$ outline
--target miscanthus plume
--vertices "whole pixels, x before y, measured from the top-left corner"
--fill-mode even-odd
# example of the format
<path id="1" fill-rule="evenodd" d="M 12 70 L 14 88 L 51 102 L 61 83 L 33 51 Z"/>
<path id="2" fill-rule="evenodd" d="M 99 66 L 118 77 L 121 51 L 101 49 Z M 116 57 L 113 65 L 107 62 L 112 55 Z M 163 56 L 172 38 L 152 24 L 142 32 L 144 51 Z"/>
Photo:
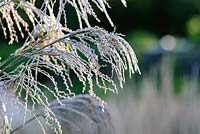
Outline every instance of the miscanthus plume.
<path id="1" fill-rule="evenodd" d="M 1 133 L 14 133 L 15 130 L 12 126 L 12 118 L 7 113 L 8 102 L 4 98 L 10 97 L 10 101 L 14 104 L 21 105 L 24 109 L 24 121 L 23 126 L 27 124 L 26 113 L 32 113 L 33 117 L 41 126 L 44 134 L 47 132 L 38 118 L 41 115 L 44 119 L 46 124 L 50 126 L 53 132 L 62 134 L 62 130 L 60 122 L 51 107 L 52 98 L 56 100 L 60 105 L 64 106 L 62 100 L 69 99 L 74 96 L 73 85 L 77 83 L 71 79 L 71 74 L 74 73 L 82 85 L 82 92 L 88 94 L 104 103 L 94 92 L 94 85 L 105 91 L 110 91 L 114 93 L 118 93 L 118 89 L 113 77 L 117 78 L 119 82 L 119 86 L 122 88 L 125 81 L 125 71 L 128 71 L 130 77 L 136 72 L 140 72 L 137 59 L 133 50 L 127 41 L 123 39 L 123 36 L 114 32 L 109 32 L 102 28 L 97 26 L 92 26 L 88 17 L 92 17 L 100 22 L 100 20 L 93 9 L 96 8 L 104 13 L 110 25 L 115 27 L 107 11 L 110 7 L 107 0 L 21 0 L 0 0 L 0 24 L 5 38 L 9 39 L 9 45 L 15 42 L 19 42 L 22 38 L 26 39 L 22 46 L 13 53 L 6 59 L 0 62 L 0 92 L 2 96 L 0 100 L 1 104 Z M 73 7 L 77 17 L 79 28 L 72 30 L 68 25 L 68 6 Z M 110 67 L 110 74 L 106 74 L 101 70 Z M 62 91 L 58 86 L 62 82 Z M 126 1 L 122 0 L 121 1 L 126 7 Z M 41 77 L 47 81 L 47 83 L 41 80 Z M 38 113 L 38 106 L 42 109 Z"/>

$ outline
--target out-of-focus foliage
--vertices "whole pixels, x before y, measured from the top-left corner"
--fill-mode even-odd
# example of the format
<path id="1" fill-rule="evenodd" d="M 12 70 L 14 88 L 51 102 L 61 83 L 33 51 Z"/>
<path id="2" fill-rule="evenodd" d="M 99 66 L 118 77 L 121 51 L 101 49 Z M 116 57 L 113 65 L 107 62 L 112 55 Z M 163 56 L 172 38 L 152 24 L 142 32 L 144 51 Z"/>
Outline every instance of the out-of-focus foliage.
<path id="1" fill-rule="evenodd" d="M 194 41 L 199 43 L 200 41 L 200 24 L 199 26 L 200 22 L 200 15 L 196 16 L 192 16 L 188 21 L 187 24 L 187 29 L 189 37 L 191 37 L 192 41 L 193 39 Z"/>
<path id="2" fill-rule="evenodd" d="M 113 122 L 116 129 L 116 134 L 200 134 L 200 116 L 199 118 L 200 107 L 199 88 L 200 86 L 196 70 L 195 70 L 193 75 L 191 77 L 187 77 L 183 75 L 178 80 L 174 75 L 173 59 L 165 57 L 161 64 L 157 64 L 157 66 L 152 66 L 149 73 L 143 73 L 143 77 L 141 78 L 139 82 L 131 81 L 130 85 L 127 87 L 128 91 L 127 92 L 121 92 L 120 96 L 113 96 L 108 98 L 110 106 L 111 114 L 113 118 Z M 175 90 L 180 89 L 179 92 Z M 123 112 L 123 116 L 121 115 Z"/>
<path id="3" fill-rule="evenodd" d="M 196 15 L 200 13 L 199 9 L 200 5 L 198 0 L 170 0 L 166 1 L 154 0 L 127 0 L 128 7 L 127 9 L 123 9 L 119 2 L 112 0 L 111 2 L 113 6 L 111 12 L 113 20 L 116 24 L 118 28 L 118 30 L 126 32 L 131 32 L 132 30 L 139 29 L 144 29 L 148 31 L 152 32 L 157 35 L 162 36 L 166 34 L 186 35 L 187 31 L 185 25 L 187 21 L 187 20 L 191 18 L 191 16 Z M 121 12 L 115 12 L 118 11 L 121 10 Z"/>
<path id="4" fill-rule="evenodd" d="M 157 39 L 156 35 L 152 34 L 154 33 L 147 32 L 143 30 L 134 31 L 136 30 L 133 31 L 135 32 L 129 33 L 128 38 L 128 39 L 134 48 L 137 49 L 137 53 L 145 53 L 146 51 L 150 51 L 151 49 L 155 47 L 156 44 L 158 39 Z"/>

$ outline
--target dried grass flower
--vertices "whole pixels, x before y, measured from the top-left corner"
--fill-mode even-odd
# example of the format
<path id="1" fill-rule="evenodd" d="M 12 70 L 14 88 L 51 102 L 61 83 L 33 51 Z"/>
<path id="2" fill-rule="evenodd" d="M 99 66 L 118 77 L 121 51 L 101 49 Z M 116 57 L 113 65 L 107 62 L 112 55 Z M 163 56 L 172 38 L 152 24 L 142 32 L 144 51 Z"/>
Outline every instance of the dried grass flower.
<path id="1" fill-rule="evenodd" d="M 122 35 L 113 32 L 109 32 L 102 28 L 96 26 L 92 27 L 88 19 L 89 15 L 93 16 L 98 22 L 99 20 L 93 9 L 94 5 L 105 14 L 112 27 L 114 25 L 109 16 L 106 8 L 110 8 L 110 7 L 106 0 L 61 0 L 57 1 L 49 0 L 44 0 L 42 6 L 37 6 L 37 0 L 32 0 L 28 1 L 20 0 L 15 1 L 9 0 L 4 0 L 0 2 L 0 12 L 2 16 L 0 19 L 0 23 L 6 38 L 9 35 L 11 45 L 14 41 L 18 41 L 18 31 L 23 38 L 27 34 L 26 40 L 22 46 L 12 54 L 4 61 L 0 65 L 0 82 L 4 83 L 9 91 L 14 94 L 17 100 L 23 100 L 18 102 L 23 106 L 27 112 L 32 112 L 37 120 L 36 107 L 38 105 L 44 108 L 45 113 L 44 118 L 46 122 L 52 129 L 56 133 L 62 133 L 61 126 L 54 113 L 50 108 L 50 102 L 51 100 L 49 96 L 53 96 L 56 100 L 62 104 L 61 99 L 65 99 L 75 95 L 74 91 L 72 89 L 74 84 L 71 78 L 70 69 L 75 74 L 83 86 L 82 90 L 83 94 L 87 91 L 90 95 L 103 102 L 95 93 L 94 89 L 94 85 L 96 85 L 105 91 L 110 91 L 114 93 L 118 93 L 117 85 L 113 79 L 115 75 L 119 81 L 119 84 L 122 88 L 125 81 L 125 71 L 127 70 L 130 76 L 136 72 L 140 72 L 137 59 L 133 50 L 130 46 L 128 42 L 124 40 Z M 67 23 L 66 10 L 65 5 L 69 4 L 75 9 L 79 23 L 79 29 L 75 30 L 71 30 Z M 31 23 L 30 24 L 19 14 L 19 10 L 23 10 Z M 59 90 L 59 82 L 55 77 L 60 77 L 65 88 L 64 90 Z M 111 75 L 105 74 L 102 70 L 108 66 L 110 66 L 111 70 Z M 40 76 L 49 81 L 48 85 L 42 81 L 38 81 Z M 55 12 L 57 3 L 59 5 L 57 15 Z M 122 4 L 126 5 L 126 1 L 122 0 Z M 26 121 L 26 113 L 25 111 L 24 121 Z M 62 18 L 65 20 L 63 24 L 61 22 Z M 1 101 L 2 106 L 5 104 Z M 30 29 L 30 25 L 34 28 Z M 43 133 L 45 133 L 45 129 L 43 129 Z M 5 21 L 7 25 L 6 27 L 4 21 Z M 8 129 L 12 130 L 12 127 Z"/>

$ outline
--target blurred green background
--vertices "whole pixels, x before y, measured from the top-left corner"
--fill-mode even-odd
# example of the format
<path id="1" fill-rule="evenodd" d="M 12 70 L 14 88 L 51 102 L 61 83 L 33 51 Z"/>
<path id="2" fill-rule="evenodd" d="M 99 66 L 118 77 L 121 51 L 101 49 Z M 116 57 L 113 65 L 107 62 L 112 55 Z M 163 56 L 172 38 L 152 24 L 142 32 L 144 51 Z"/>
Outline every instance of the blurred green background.
<path id="1" fill-rule="evenodd" d="M 168 56 L 171 58 L 171 62 L 165 64 L 173 64 L 173 70 L 175 82 L 175 86 L 178 85 L 179 79 L 184 76 L 192 76 L 195 72 L 199 74 L 200 60 L 200 0 L 168 0 L 164 1 L 158 0 L 127 0 L 128 7 L 126 8 L 121 4 L 120 0 L 109 0 L 112 9 L 108 9 L 111 17 L 113 21 L 116 26 L 116 32 L 126 35 L 125 37 L 132 46 L 136 53 L 139 61 L 139 64 L 142 74 L 148 73 L 155 66 L 160 63 L 163 57 Z M 6 44 L 8 41 L 3 39 L 3 35 L 1 31 L 0 35 L 1 43 L 0 56 L 3 60 L 10 54 L 16 50 L 22 44 L 23 40 L 11 46 Z M 106 18 L 103 13 L 97 11 L 97 15 L 102 19 L 101 23 L 96 22 L 91 19 L 93 26 L 98 25 L 105 28 L 107 30 L 112 31 L 114 30 L 109 24 Z M 68 14 L 70 18 L 69 18 L 68 22 L 71 27 L 76 28 L 77 24 L 74 22 L 77 22 L 73 9 L 69 8 Z M 144 75 L 135 75 L 136 81 L 140 79 Z M 79 84 L 75 84 L 75 89 L 80 89 Z"/>

